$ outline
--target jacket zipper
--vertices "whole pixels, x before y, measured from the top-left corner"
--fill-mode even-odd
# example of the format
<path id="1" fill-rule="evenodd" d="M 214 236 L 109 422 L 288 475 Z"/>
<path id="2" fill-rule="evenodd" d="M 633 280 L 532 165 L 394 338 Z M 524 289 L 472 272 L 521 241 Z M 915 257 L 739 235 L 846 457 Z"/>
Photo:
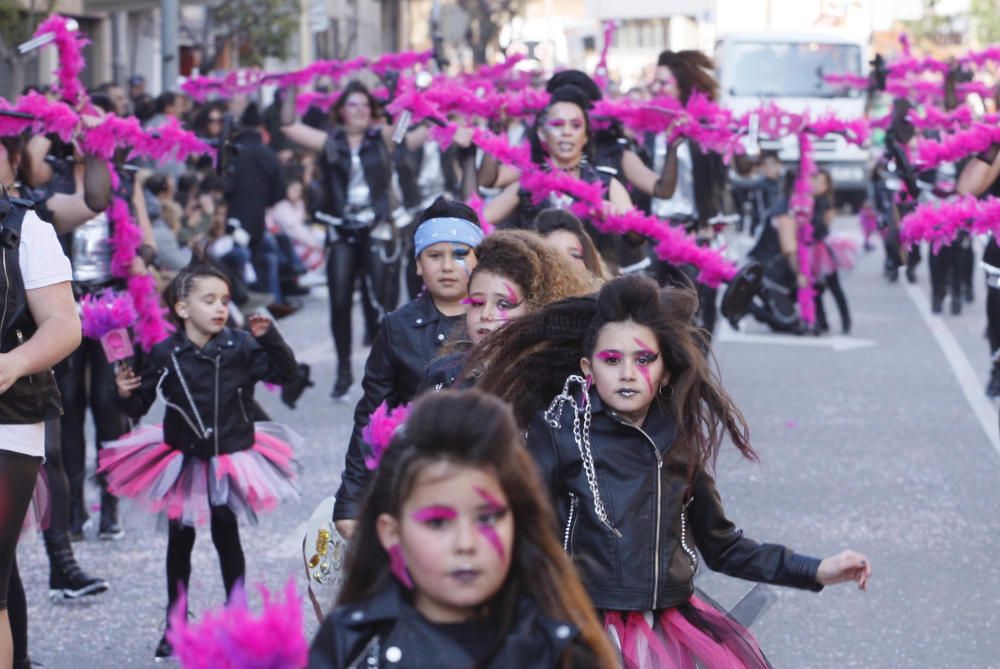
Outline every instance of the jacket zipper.
<path id="1" fill-rule="evenodd" d="M 662 512 L 662 471 L 663 459 L 651 437 L 642 428 L 620 420 L 621 424 L 634 428 L 644 436 L 650 445 L 657 463 L 657 480 L 656 525 L 654 551 L 654 588 L 652 604 L 652 610 L 657 610 L 658 600 L 660 565 L 660 555 Z"/>
<path id="2" fill-rule="evenodd" d="M 215 402 L 214 407 L 214 433 L 215 455 L 216 457 L 220 456 L 218 426 L 219 418 L 219 388 L 220 370 L 221 352 L 215 356 L 215 387 L 214 398 Z"/>
<path id="3" fill-rule="evenodd" d="M 9 300 L 9 290 L 10 288 L 7 267 L 7 251 L 3 249 L 2 253 L 3 259 L 2 263 L 5 289 L 4 300 L 2 315 L 0 315 L 0 335 L 4 332 L 6 318 Z"/>
<path id="4" fill-rule="evenodd" d="M 570 552 L 569 547 L 574 527 L 575 517 L 578 500 L 575 494 L 569 492 L 570 502 L 569 514 L 564 533 L 564 551 L 568 553 Z"/>
<path id="5" fill-rule="evenodd" d="M 18 346 L 24 345 L 24 339 L 22 331 L 18 329 L 14 331 L 18 342 Z M 28 380 L 29 384 L 33 384 L 33 375 L 28 375 Z"/>
<path id="6" fill-rule="evenodd" d="M 241 411 L 244 421 L 248 423 L 250 422 L 248 416 L 245 406 L 243 396 L 243 388 L 238 388 L 238 399 Z"/>

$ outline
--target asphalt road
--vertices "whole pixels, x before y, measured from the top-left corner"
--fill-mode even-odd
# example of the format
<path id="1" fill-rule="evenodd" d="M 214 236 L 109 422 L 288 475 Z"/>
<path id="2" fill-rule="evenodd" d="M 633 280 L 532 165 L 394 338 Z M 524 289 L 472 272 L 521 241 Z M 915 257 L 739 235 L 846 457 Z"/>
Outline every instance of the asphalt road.
<path id="1" fill-rule="evenodd" d="M 924 316 L 926 264 L 920 267 L 920 285 L 888 284 L 880 277 L 881 251 L 865 254 L 844 281 L 855 319 L 853 335 L 804 340 L 769 336 L 762 326 L 747 322 L 742 333 L 721 332 L 715 350 L 724 382 L 748 418 L 760 465 L 740 460 L 731 447 L 718 461 L 719 486 L 730 517 L 756 540 L 781 543 L 821 557 L 849 547 L 867 553 L 875 571 L 867 594 L 849 586 L 831 587 L 819 595 L 776 588 L 778 601 L 752 629 L 775 667 L 1000 667 L 1000 572 L 993 563 L 1000 551 L 1000 464 L 995 406 L 981 400 L 988 368 L 983 309 L 984 288 L 977 277 L 976 302 L 959 317 Z M 89 603 L 54 607 L 47 600 L 48 565 L 40 540 L 23 542 L 18 553 L 29 601 L 32 657 L 49 669 L 148 667 L 163 627 L 165 534 L 137 514 L 128 514 L 126 538 L 110 543 L 91 538 L 75 546 L 83 568 L 109 578 L 113 589 Z M 301 358 L 313 364 L 317 384 L 292 412 L 262 387 L 257 396 L 275 419 L 296 426 L 308 443 L 300 455 L 302 498 L 242 530 L 252 602 L 258 602 L 257 583 L 280 589 L 290 577 L 302 584 L 299 549 L 304 523 L 316 503 L 336 490 L 358 387 L 353 388 L 350 403 L 334 403 L 328 396 L 335 370 L 323 291 L 315 288 L 304 310 L 282 322 L 282 330 Z M 196 543 L 191 587 L 192 609 L 196 615 L 223 601 L 221 577 L 207 529 Z M 734 605 L 753 585 L 703 570 L 698 585 L 726 606 Z M 316 631 L 314 616 L 303 606 L 307 635 Z M 366 351 L 358 348 L 354 361 L 358 380 Z M 840 325 L 831 302 L 827 307 L 831 325 Z M 854 221 L 839 221 L 841 228 L 854 230 Z"/>

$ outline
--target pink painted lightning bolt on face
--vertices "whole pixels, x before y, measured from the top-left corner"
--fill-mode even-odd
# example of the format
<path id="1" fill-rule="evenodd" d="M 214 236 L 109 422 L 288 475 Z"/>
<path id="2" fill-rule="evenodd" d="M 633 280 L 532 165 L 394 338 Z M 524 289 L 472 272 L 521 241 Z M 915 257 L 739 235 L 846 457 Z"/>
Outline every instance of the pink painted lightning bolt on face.
<path id="1" fill-rule="evenodd" d="M 641 425 L 656 395 L 657 389 L 666 377 L 666 370 L 658 347 L 656 336 L 649 327 L 630 321 L 607 323 L 598 334 L 593 358 L 584 358 L 581 362 L 581 369 L 585 375 L 591 375 L 598 394 L 606 406 L 634 424 Z"/>
<path id="2" fill-rule="evenodd" d="M 495 522 L 508 513 L 508 507 L 482 488 L 476 487 L 476 492 L 487 504 L 479 519 L 479 531 L 490 543 L 499 556 L 502 562 L 506 562 L 506 552 L 502 542 L 494 526 Z"/>

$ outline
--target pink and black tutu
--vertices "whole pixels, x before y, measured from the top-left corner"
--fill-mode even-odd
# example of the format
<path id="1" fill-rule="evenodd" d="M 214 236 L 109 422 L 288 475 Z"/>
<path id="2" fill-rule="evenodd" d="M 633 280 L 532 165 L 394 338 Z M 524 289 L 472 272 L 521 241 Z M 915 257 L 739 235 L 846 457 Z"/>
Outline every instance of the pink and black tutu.
<path id="1" fill-rule="evenodd" d="M 660 612 L 630 612 L 608 611 L 604 613 L 604 628 L 622 657 L 625 669 L 768 669 L 770 665 L 750 632 L 724 612 L 693 595 L 687 603 Z"/>
<path id="2" fill-rule="evenodd" d="M 23 522 L 20 536 L 24 538 L 35 532 L 48 529 L 50 523 L 51 509 L 51 495 L 46 472 L 43 466 L 39 470 L 34 491 Z"/>
<path id="3" fill-rule="evenodd" d="M 251 448 L 206 459 L 189 456 L 165 443 L 161 426 L 142 426 L 115 441 L 105 443 L 99 455 L 99 473 L 105 475 L 110 493 L 134 500 L 147 510 L 188 525 L 202 525 L 208 521 L 213 506 L 225 506 L 247 521 L 255 522 L 258 513 L 272 510 L 283 501 L 299 497 L 293 447 L 302 441 L 290 428 L 271 422 L 255 423 L 255 443 Z"/>
<path id="4" fill-rule="evenodd" d="M 812 248 L 813 276 L 822 277 L 833 273 L 839 270 L 848 270 L 853 268 L 858 251 L 858 247 L 855 241 L 849 238 L 830 236 L 823 240 L 815 242 Z"/>

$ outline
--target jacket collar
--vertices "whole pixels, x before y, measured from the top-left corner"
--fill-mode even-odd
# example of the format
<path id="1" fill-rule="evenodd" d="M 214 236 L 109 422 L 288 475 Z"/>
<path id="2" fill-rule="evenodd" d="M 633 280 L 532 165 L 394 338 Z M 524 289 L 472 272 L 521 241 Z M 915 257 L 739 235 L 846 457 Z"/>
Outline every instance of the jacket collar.
<path id="1" fill-rule="evenodd" d="M 231 349 L 235 347 L 236 343 L 235 333 L 229 327 L 224 327 L 219 333 L 209 340 L 205 346 L 199 351 L 183 331 L 180 326 L 175 331 L 170 340 L 171 344 L 171 350 L 175 353 L 180 353 L 190 349 L 201 355 L 212 356 L 224 349 Z"/>
<path id="2" fill-rule="evenodd" d="M 651 405 L 644 422 L 640 429 L 656 441 L 665 445 L 664 449 L 672 445 L 676 437 L 676 426 L 674 420 L 658 398 Z M 590 388 L 589 395 L 592 414 L 604 414 L 614 421 L 634 429 L 636 427 L 626 421 L 606 405 L 597 392 L 596 388 Z"/>
<path id="3" fill-rule="evenodd" d="M 432 323 L 436 323 L 446 317 L 438 310 L 434 304 L 432 297 L 428 291 L 424 291 L 417 299 L 410 303 L 413 307 L 410 322 L 414 327 L 422 327 Z"/>

